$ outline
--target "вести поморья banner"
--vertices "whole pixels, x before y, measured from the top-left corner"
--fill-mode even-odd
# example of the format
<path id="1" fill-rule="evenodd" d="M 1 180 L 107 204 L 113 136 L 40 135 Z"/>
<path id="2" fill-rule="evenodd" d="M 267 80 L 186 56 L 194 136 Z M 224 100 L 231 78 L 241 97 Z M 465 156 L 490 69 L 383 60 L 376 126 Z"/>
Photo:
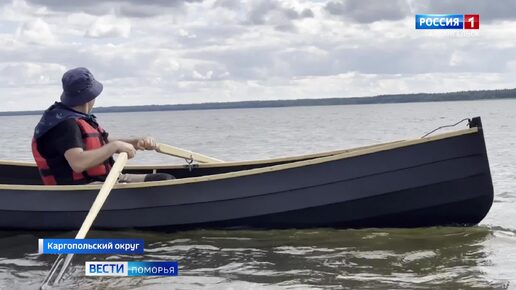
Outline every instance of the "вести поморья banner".
<path id="1" fill-rule="evenodd" d="M 38 253 L 43 254 L 113 254 L 140 255 L 144 254 L 144 239 L 38 239 Z M 85 276 L 178 276 L 178 265 L 177 261 L 87 261 L 85 264 Z"/>

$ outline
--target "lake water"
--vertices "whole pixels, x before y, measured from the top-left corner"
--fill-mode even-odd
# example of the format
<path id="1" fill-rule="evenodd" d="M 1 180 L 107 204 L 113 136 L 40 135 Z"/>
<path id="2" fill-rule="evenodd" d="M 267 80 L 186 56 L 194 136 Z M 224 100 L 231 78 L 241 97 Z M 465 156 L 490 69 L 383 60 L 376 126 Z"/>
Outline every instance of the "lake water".
<path id="1" fill-rule="evenodd" d="M 75 256 L 73 269 L 60 286 L 64 289 L 76 288 L 95 289 L 111 288 L 124 289 L 397 289 L 485 289 L 516 288 L 516 131 L 512 123 L 516 114 L 516 100 L 485 101 L 280 108 L 97 114 L 99 121 L 112 135 L 121 137 L 147 135 L 154 136 L 161 142 L 199 152 L 225 160 L 250 160 L 318 152 L 419 137 L 437 127 L 475 116 L 482 116 L 495 191 L 495 200 L 490 212 L 479 226 L 467 228 L 380 229 L 348 230 L 323 229 L 267 231 L 213 231 L 203 230 L 173 233 L 161 233 L 130 231 L 91 231 L 87 237 L 110 238 L 143 238 L 147 242 L 144 256 Z M 46 237 L 47 233 L 19 232 L 0 232 L 0 289 L 36 289 L 46 275 L 55 257 L 37 255 L 37 238 Z M 122 260 L 178 260 L 180 276 L 161 278 L 84 278 L 84 261 L 95 259 Z M 29 142 L 38 116 L 1 117 L 0 159 L 32 161 Z M 152 152 L 139 153 L 130 163 L 184 163 L 184 161 Z M 52 234 L 56 237 L 73 237 L 75 232 Z M 464 122 L 455 128 L 466 128 Z"/>

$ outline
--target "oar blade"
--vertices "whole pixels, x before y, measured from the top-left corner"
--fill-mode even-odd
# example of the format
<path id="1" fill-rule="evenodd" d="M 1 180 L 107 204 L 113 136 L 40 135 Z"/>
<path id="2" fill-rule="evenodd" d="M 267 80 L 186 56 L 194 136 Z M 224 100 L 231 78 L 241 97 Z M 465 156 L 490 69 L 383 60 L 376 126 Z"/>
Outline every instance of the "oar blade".
<path id="1" fill-rule="evenodd" d="M 124 152 L 119 154 L 118 158 L 113 166 L 95 199 L 75 238 L 76 239 L 83 239 L 85 238 L 95 219 L 112 189 L 116 183 L 119 176 L 128 160 L 128 155 Z M 59 283 L 71 261 L 73 257 L 73 254 L 68 254 L 63 260 L 63 255 L 59 255 L 40 287 L 42 289 L 49 285 L 54 285 Z M 53 279 L 55 273 L 58 273 L 55 279 Z M 61 267 L 61 270 L 57 271 Z"/>

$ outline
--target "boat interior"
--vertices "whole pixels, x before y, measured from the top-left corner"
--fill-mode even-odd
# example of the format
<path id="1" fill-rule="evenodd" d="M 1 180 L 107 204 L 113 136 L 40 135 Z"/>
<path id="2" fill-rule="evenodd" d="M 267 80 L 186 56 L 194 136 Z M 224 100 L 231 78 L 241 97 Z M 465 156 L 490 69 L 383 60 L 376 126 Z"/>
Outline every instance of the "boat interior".
<path id="1" fill-rule="evenodd" d="M 206 176 L 211 175 L 260 168 L 325 157 L 362 150 L 366 150 L 391 144 L 397 143 L 402 141 L 391 142 L 342 150 L 291 157 L 278 158 L 266 160 L 232 162 L 214 163 L 196 163 L 180 165 L 130 165 L 125 168 L 123 172 L 137 174 L 159 173 L 161 172 L 171 174 L 177 179 Z M 43 185 L 35 163 L 14 161 L 0 160 L 0 184 L 21 185 Z"/>
<path id="2" fill-rule="evenodd" d="M 287 157 L 264 160 L 229 162 L 205 163 L 193 163 L 181 165 L 130 165 L 124 168 L 123 172 L 137 174 L 160 173 L 167 173 L 172 175 L 179 179 L 205 177 L 228 173 L 238 175 L 242 175 L 240 173 L 251 169 L 255 173 L 265 172 L 266 168 L 271 167 L 271 170 L 277 170 L 280 166 L 282 169 L 328 161 L 329 160 L 348 158 L 355 156 L 369 154 L 380 151 L 419 144 L 466 134 L 477 133 L 479 128 L 474 127 L 472 128 L 438 134 L 431 136 L 405 140 L 401 140 L 354 148 L 292 157 Z M 21 185 L 43 185 L 37 168 L 35 164 L 30 162 L 8 161 L 0 160 L 0 187 L 16 186 Z"/>

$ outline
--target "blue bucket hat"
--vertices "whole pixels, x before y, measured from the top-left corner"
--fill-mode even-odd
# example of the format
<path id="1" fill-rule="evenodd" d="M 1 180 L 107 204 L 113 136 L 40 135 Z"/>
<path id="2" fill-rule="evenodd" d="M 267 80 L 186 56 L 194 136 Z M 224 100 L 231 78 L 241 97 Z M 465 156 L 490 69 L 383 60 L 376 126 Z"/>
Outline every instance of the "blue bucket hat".
<path id="1" fill-rule="evenodd" d="M 62 80 L 63 92 L 61 96 L 61 102 L 68 107 L 75 107 L 86 103 L 96 98 L 103 91 L 103 85 L 95 79 L 89 70 L 80 66 L 79 68 L 75 68 L 68 71 L 63 75 Z"/>

